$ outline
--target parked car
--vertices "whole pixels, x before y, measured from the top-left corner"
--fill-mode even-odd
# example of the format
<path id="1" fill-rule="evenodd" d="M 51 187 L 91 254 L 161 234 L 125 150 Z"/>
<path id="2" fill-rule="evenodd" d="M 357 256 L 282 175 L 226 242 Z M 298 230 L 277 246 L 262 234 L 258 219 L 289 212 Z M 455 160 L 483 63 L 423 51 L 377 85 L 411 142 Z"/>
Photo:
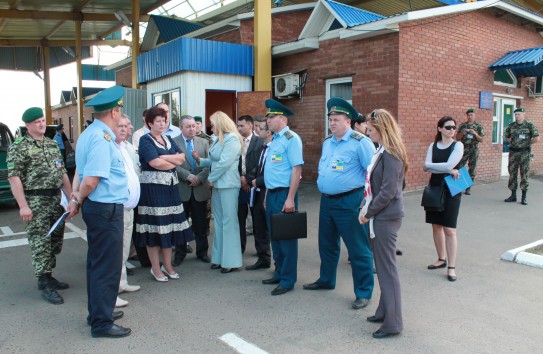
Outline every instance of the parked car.
<path id="1" fill-rule="evenodd" d="M 6 162 L 7 154 L 9 147 L 14 140 L 13 136 L 8 126 L 0 122 L 0 203 L 10 203 L 15 201 L 10 186 L 8 179 L 7 163 Z"/>

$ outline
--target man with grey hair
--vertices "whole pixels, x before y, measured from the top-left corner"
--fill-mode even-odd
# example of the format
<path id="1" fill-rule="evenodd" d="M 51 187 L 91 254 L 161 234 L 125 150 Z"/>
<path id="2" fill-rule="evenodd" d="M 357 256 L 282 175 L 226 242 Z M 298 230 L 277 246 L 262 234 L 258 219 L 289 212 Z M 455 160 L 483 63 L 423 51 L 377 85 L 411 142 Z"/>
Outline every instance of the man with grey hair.
<path id="1" fill-rule="evenodd" d="M 196 124 L 194 118 L 189 115 L 183 115 L 180 120 L 181 134 L 173 139 L 174 141 L 185 154 L 187 158 L 184 163 L 176 168 L 180 183 L 178 185 L 181 198 L 185 212 L 192 220 L 192 230 L 195 236 L 196 242 L 196 255 L 203 263 L 209 263 L 211 258 L 207 255 L 209 247 L 207 236 L 207 227 L 206 223 L 207 211 L 207 202 L 211 196 L 211 192 L 207 183 L 207 179 L 209 174 L 209 168 L 205 167 L 201 167 L 196 164 L 192 155 L 192 151 L 197 151 L 198 155 L 203 158 L 208 158 L 209 144 L 205 139 L 196 136 Z M 176 266 L 180 265 L 188 253 L 186 245 L 177 247 L 172 265 Z"/>

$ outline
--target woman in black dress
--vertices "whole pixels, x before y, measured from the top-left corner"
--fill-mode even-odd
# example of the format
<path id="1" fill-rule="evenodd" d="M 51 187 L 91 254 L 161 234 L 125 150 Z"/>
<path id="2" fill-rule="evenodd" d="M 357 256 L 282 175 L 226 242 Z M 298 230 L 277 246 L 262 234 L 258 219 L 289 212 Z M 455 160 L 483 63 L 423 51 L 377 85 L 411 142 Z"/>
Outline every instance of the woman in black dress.
<path id="1" fill-rule="evenodd" d="M 458 177 L 457 165 L 461 160 L 463 153 L 463 143 L 455 141 L 456 129 L 456 122 L 454 118 L 450 116 L 444 116 L 438 121 L 435 142 L 429 145 L 426 157 L 424 171 L 432 173 L 430 179 L 429 184 L 435 186 L 442 185 L 445 190 L 446 199 L 444 211 L 440 212 L 430 211 L 426 211 L 426 223 L 432 224 L 433 237 L 437 253 L 438 260 L 428 266 L 428 269 L 435 269 L 447 267 L 447 277 L 449 281 L 454 281 L 457 279 L 455 269 L 456 264 L 457 244 L 456 229 L 458 216 L 461 200 L 461 192 L 453 197 L 450 192 L 444 180 L 447 175 L 452 175 L 456 180 Z"/>
<path id="2" fill-rule="evenodd" d="M 166 120 L 166 113 L 162 108 L 154 107 L 146 111 L 145 122 L 151 132 L 141 137 L 139 144 L 139 154 L 142 172 L 140 176 L 141 190 L 141 195 L 138 206 L 138 216 L 136 226 L 136 231 L 139 237 L 140 246 L 146 246 L 151 264 L 151 273 L 156 280 L 163 282 L 172 279 L 178 279 L 179 275 L 172 267 L 172 247 L 185 244 L 194 239 L 184 212 L 178 188 L 178 178 L 175 168 L 185 162 L 185 155 L 182 151 L 169 136 L 161 135 L 169 124 Z M 160 266 L 160 253 L 162 253 L 163 267 Z"/>

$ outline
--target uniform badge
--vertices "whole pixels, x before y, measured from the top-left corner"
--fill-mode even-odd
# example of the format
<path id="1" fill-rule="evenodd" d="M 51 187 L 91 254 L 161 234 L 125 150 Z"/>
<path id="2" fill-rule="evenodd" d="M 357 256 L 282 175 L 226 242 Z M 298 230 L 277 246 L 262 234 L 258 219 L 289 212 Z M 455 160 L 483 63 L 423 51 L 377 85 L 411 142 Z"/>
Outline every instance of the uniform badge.
<path id="1" fill-rule="evenodd" d="M 107 131 L 104 131 L 104 138 L 109 142 L 111 141 L 111 137 Z"/>
<path id="2" fill-rule="evenodd" d="M 282 160 L 282 154 L 272 154 L 271 158 L 272 162 L 281 162 Z"/>
<path id="3" fill-rule="evenodd" d="M 344 162 L 339 161 L 336 161 L 332 162 L 332 170 L 335 171 L 343 171 L 344 167 Z"/>
<path id="4" fill-rule="evenodd" d="M 7 162 L 7 169 L 13 169 L 15 168 L 15 164 L 13 162 L 9 162 L 8 164 Z"/>
<path id="5" fill-rule="evenodd" d="M 519 134 L 519 139 L 525 139 L 526 138 L 525 134 L 521 133 L 523 134 Z"/>
<path id="6" fill-rule="evenodd" d="M 60 159 L 56 160 L 55 159 L 55 164 L 57 168 L 58 169 L 62 168 L 62 162 L 64 162 Z"/>

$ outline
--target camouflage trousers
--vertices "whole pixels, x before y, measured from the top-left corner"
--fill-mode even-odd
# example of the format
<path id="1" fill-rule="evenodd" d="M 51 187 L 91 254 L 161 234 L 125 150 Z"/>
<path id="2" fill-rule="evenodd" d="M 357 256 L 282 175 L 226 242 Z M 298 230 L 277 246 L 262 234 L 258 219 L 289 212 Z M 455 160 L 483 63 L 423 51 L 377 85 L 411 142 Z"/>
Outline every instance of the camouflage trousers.
<path id="1" fill-rule="evenodd" d="M 48 237 L 46 236 L 52 226 L 63 213 L 63 209 L 60 203 L 60 196 L 51 197 L 41 196 L 26 196 L 27 201 L 33 215 L 32 221 L 27 223 L 25 229 L 31 250 L 33 268 L 37 277 L 51 272 L 56 265 L 56 255 L 60 254 L 63 245 L 64 229 L 64 223 L 58 226 L 54 232 Z"/>
<path id="2" fill-rule="evenodd" d="M 530 168 L 530 151 L 514 152 L 509 151 L 509 158 L 508 167 L 509 177 L 508 188 L 513 191 L 517 189 L 518 183 L 517 176 L 520 169 L 520 178 L 521 176 L 520 189 L 523 191 L 527 191 L 529 184 L 528 180 L 528 176 Z"/>
<path id="3" fill-rule="evenodd" d="M 469 144 L 471 145 L 465 145 L 464 150 L 463 156 L 459 164 L 460 168 L 461 167 L 465 166 L 467 162 L 469 164 L 468 169 L 469 174 L 472 180 L 475 179 L 477 163 L 479 152 L 478 146 Z"/>

